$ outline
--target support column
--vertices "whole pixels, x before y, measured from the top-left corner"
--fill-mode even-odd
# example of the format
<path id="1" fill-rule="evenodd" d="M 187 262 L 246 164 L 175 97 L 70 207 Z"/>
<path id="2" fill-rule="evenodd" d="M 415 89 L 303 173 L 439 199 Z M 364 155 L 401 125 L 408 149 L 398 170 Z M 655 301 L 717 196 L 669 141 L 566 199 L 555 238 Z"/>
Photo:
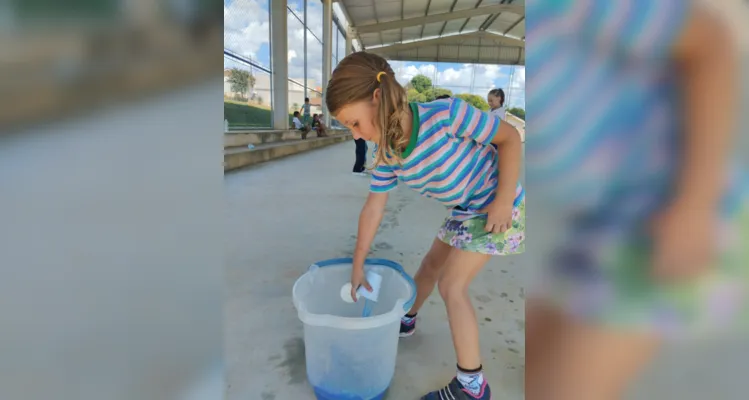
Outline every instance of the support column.
<path id="1" fill-rule="evenodd" d="M 512 98 L 513 90 L 514 75 L 516 70 L 516 66 L 512 66 L 512 69 L 509 80 L 507 93 L 504 95 L 506 95 L 505 102 L 505 108 L 508 109 L 510 108 L 509 105 Z"/>
<path id="2" fill-rule="evenodd" d="M 308 88 L 308 47 L 307 49 L 308 31 L 307 25 L 308 19 L 308 0 L 304 0 L 304 5 L 303 9 L 304 13 L 303 19 L 304 23 L 304 50 L 303 48 L 304 56 L 304 71 L 303 75 L 304 83 L 304 97 L 307 98 L 309 97 Z"/>
<path id="3" fill-rule="evenodd" d="M 323 99 L 322 106 L 324 117 L 324 122 L 326 126 L 330 126 L 331 117 L 328 111 L 326 99 L 328 82 L 330 81 L 332 64 L 332 17 L 333 13 L 332 8 L 332 0 L 323 0 L 323 64 L 322 79 Z"/>
<path id="4" fill-rule="evenodd" d="M 289 129 L 288 110 L 288 41 L 287 18 L 287 0 L 271 0 L 270 9 L 271 44 L 272 96 L 271 102 L 272 110 L 272 125 L 274 129 L 285 130 Z"/>
<path id="5" fill-rule="evenodd" d="M 345 50 L 345 55 L 350 55 L 353 51 L 353 38 L 355 34 L 355 33 L 352 28 L 349 28 L 347 32 L 346 31 Z"/>

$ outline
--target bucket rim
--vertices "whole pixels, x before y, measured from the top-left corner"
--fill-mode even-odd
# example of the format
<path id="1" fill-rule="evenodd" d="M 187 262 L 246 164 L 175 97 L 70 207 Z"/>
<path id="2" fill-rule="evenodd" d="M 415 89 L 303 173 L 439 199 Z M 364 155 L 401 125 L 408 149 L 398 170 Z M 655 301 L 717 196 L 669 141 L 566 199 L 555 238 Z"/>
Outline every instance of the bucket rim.
<path id="1" fill-rule="evenodd" d="M 388 267 L 398 272 L 406 281 L 411 288 L 411 295 L 408 300 L 404 303 L 403 308 L 406 313 L 410 310 L 414 303 L 416 298 L 416 284 L 412 277 L 406 273 L 404 268 L 398 263 L 389 259 L 377 258 L 367 258 L 364 262 L 364 266 L 383 266 Z M 308 272 L 316 267 L 321 268 L 335 265 L 346 264 L 353 264 L 353 257 L 345 257 L 343 258 L 335 258 L 316 262 L 310 265 Z"/>

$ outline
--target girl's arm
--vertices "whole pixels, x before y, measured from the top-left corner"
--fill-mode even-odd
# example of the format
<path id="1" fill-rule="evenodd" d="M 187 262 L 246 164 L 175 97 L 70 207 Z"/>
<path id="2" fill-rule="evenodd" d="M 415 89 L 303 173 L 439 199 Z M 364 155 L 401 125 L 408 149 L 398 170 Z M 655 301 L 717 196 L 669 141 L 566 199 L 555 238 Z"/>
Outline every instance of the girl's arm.
<path id="1" fill-rule="evenodd" d="M 732 36 L 725 24 L 719 17 L 697 6 L 676 44 L 675 55 L 683 77 L 684 96 L 685 134 L 680 177 L 676 187 L 676 196 L 697 206 L 715 208 L 725 190 L 727 163 L 731 145 L 731 139 L 735 125 L 739 94 L 738 61 L 736 46 Z"/>
<path id="2" fill-rule="evenodd" d="M 387 192 L 381 193 L 370 192 L 360 214 L 358 228 L 357 241 L 354 253 L 353 262 L 353 266 L 354 270 L 363 271 L 364 262 L 369 252 L 381 222 L 389 194 Z"/>
<path id="3" fill-rule="evenodd" d="M 502 121 L 497 131 L 491 142 L 497 145 L 499 160 L 498 166 L 499 170 L 499 178 L 497 192 L 494 203 L 500 205 L 512 204 L 515 198 L 516 190 L 519 179 L 522 160 L 522 143 L 519 132 L 512 124 Z"/>
<path id="4" fill-rule="evenodd" d="M 666 280 L 683 280 L 702 275 L 715 259 L 717 248 L 717 213 L 728 182 L 727 169 L 738 102 L 738 58 L 730 33 L 717 17 L 699 7 L 698 2 L 676 44 L 675 51 L 675 60 L 680 67 L 680 75 L 683 79 L 684 107 L 684 132 L 681 163 L 672 203 L 661 211 L 652 221 L 654 248 L 653 260 L 655 277 Z"/>

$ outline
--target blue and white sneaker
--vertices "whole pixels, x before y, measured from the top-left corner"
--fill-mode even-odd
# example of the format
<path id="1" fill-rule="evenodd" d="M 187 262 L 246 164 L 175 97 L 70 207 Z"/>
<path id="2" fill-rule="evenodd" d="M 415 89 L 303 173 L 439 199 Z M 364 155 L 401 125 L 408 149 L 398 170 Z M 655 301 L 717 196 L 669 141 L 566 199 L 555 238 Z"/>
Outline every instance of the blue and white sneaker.
<path id="1" fill-rule="evenodd" d="M 436 391 L 427 394 L 420 399 L 423 400 L 491 400 L 491 390 L 485 380 L 482 384 L 478 395 L 475 395 L 463 386 L 456 377 L 445 387 Z"/>
<path id="2" fill-rule="evenodd" d="M 407 337 L 411 336 L 415 333 L 416 321 L 416 315 L 412 318 L 404 316 L 401 320 L 399 337 Z"/>

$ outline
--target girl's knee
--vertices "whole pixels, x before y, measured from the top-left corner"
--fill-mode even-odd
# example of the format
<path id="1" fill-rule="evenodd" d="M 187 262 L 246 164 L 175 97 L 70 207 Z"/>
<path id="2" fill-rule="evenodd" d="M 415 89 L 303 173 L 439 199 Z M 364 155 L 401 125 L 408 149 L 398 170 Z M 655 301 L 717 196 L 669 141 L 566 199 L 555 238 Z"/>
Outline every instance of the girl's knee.
<path id="1" fill-rule="evenodd" d="M 421 268 L 424 272 L 430 275 L 437 276 L 444 262 L 445 261 L 438 258 L 438 257 L 430 253 L 428 253 L 422 261 Z"/>
<path id="2" fill-rule="evenodd" d="M 447 279 L 446 280 L 444 276 L 438 280 L 438 290 L 443 300 L 446 302 L 455 300 L 465 298 L 467 293 L 467 287 L 461 282 L 456 282 L 456 281 Z"/>

